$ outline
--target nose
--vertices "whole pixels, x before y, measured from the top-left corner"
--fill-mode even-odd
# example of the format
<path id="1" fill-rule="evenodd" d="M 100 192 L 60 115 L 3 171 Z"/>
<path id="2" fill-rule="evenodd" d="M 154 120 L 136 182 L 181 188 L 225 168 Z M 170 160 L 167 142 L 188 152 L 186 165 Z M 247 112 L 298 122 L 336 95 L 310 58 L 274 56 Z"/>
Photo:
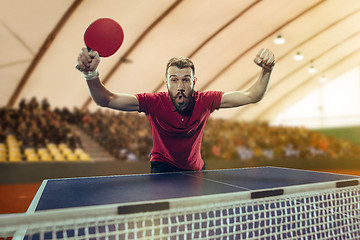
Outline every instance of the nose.
<path id="1" fill-rule="evenodd" d="M 178 91 L 184 91 L 185 87 L 184 83 L 182 82 L 184 81 L 178 81 L 178 86 L 177 87 Z"/>

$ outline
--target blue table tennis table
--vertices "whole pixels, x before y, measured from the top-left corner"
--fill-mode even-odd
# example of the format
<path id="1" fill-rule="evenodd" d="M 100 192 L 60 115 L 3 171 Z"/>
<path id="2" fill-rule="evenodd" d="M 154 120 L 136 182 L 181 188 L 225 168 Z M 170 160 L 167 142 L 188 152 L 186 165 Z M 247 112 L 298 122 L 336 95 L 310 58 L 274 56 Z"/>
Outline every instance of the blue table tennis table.
<path id="1" fill-rule="evenodd" d="M 44 180 L 28 210 L 28 212 L 43 210 L 100 205 L 120 203 L 124 203 L 148 201 L 158 201 L 164 199 L 180 198 L 244 191 L 254 191 L 273 188 L 280 189 L 284 187 L 341 180 L 358 178 L 355 176 L 284 168 L 272 167 L 256 167 L 254 168 L 247 168 L 223 170 L 212 170 L 200 172 L 185 172 L 154 174 L 144 174 L 108 176 L 100 177 L 90 177 Z"/>
<path id="2" fill-rule="evenodd" d="M 205 200 L 210 202 L 218 196 L 222 196 L 224 201 L 231 201 L 248 194 L 250 201 L 261 199 L 250 206 L 244 205 L 239 201 L 239 206 L 230 205 L 220 209 L 215 203 L 215 210 L 199 209 L 198 213 L 190 213 L 186 212 L 188 208 L 198 209 L 189 204 L 179 211 L 180 217 L 167 215 L 161 216 L 154 220 L 143 220 L 159 228 L 151 231 L 146 227 L 146 223 L 140 225 L 146 229 L 138 236 L 136 224 L 140 219 L 136 218 L 124 228 L 122 237 L 117 237 L 113 239 L 135 239 L 139 238 L 152 239 L 152 237 L 145 238 L 146 234 L 168 235 L 167 239 L 276 239 L 281 238 L 296 239 L 303 236 L 311 236 L 306 238 L 337 239 L 360 238 L 360 191 L 358 187 L 360 181 L 360 177 L 356 176 L 274 167 L 254 167 L 237 169 L 177 172 L 173 173 L 125 175 L 94 177 L 88 177 L 44 180 L 26 213 L 46 212 L 45 210 L 55 210 L 113 205 L 118 205 L 116 214 L 125 216 L 121 221 L 127 221 L 127 214 L 133 214 L 137 216 L 156 211 L 171 211 L 172 207 L 187 204 L 187 199 L 199 198 L 200 202 Z M 301 197 L 280 202 L 277 197 L 291 193 L 293 188 L 327 184 L 335 189 L 356 188 L 347 192 L 323 193 L 319 196 Z M 121 222 L 107 227 L 94 228 L 90 232 L 104 232 L 105 228 L 109 231 L 123 224 Z M 83 229 L 81 233 L 70 233 L 70 235 L 85 234 Z M 59 239 L 67 238 L 59 233 Z M 225 216 L 226 220 L 221 220 L 220 216 Z M 320 226 L 312 227 L 312 223 Z M 347 223 L 351 226 L 341 226 Z M 324 203 L 316 203 L 320 200 Z M 127 233 L 131 230 L 135 233 Z"/>

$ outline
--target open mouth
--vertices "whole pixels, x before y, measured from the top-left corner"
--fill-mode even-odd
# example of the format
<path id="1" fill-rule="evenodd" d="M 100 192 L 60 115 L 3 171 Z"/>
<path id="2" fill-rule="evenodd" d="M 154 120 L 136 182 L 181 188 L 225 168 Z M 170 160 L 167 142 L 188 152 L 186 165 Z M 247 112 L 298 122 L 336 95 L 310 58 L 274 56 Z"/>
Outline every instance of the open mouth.
<path id="1" fill-rule="evenodd" d="M 184 102 L 184 96 L 181 94 L 180 93 L 177 97 L 177 101 L 179 104 L 183 104 Z"/>

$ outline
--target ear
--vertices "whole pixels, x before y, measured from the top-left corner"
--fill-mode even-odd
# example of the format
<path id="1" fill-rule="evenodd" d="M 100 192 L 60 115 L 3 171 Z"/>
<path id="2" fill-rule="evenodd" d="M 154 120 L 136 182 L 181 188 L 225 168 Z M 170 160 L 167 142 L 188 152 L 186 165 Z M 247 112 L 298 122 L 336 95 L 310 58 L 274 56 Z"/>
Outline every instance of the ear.
<path id="1" fill-rule="evenodd" d="M 166 76 L 164 79 L 164 82 L 167 88 L 168 88 L 168 80 Z"/>
<path id="2" fill-rule="evenodd" d="M 194 79 L 193 84 L 193 89 L 197 81 L 197 77 L 192 78 Z"/>

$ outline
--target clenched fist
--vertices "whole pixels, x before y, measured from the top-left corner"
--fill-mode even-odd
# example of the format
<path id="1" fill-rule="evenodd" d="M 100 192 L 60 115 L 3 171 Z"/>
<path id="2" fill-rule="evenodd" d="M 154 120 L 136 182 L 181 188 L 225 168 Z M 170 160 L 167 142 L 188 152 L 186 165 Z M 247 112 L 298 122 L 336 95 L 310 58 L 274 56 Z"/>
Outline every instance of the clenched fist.
<path id="1" fill-rule="evenodd" d="M 275 57 L 273 53 L 270 50 L 266 49 L 261 49 L 256 55 L 254 62 L 261 67 L 266 69 L 268 70 L 272 70 L 275 65 Z"/>

